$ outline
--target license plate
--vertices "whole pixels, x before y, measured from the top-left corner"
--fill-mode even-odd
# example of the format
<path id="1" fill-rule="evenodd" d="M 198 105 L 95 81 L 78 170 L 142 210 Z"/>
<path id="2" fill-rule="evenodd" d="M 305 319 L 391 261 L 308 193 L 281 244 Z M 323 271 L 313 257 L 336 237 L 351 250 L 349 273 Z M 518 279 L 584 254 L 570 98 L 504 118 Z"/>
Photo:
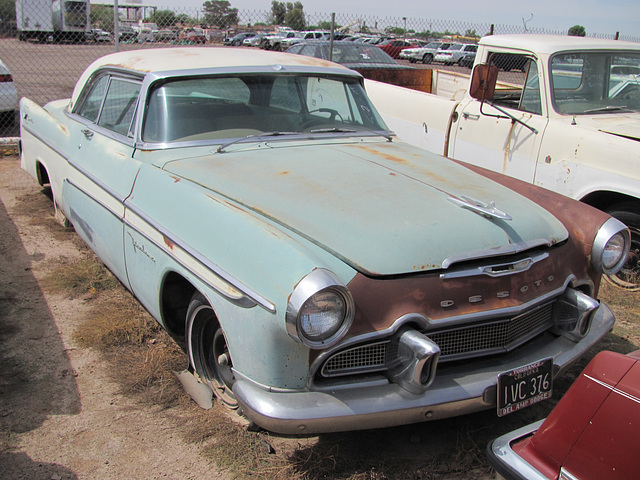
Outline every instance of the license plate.
<path id="1" fill-rule="evenodd" d="M 553 358 L 542 360 L 502 373 L 498 376 L 497 413 L 500 417 L 550 398 L 552 394 L 552 376 Z"/>

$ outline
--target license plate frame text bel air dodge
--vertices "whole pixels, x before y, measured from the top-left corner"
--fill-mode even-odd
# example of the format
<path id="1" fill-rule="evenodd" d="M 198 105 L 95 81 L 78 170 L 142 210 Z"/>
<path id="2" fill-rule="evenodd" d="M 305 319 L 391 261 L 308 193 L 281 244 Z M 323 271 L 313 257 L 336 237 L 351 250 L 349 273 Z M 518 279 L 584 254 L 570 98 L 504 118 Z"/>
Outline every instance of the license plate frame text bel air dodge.
<path id="1" fill-rule="evenodd" d="M 553 381 L 552 369 L 553 365 L 553 358 L 548 358 L 501 373 L 498 377 L 497 390 L 497 413 L 499 417 L 509 414 L 544 400 L 551 398 Z"/>

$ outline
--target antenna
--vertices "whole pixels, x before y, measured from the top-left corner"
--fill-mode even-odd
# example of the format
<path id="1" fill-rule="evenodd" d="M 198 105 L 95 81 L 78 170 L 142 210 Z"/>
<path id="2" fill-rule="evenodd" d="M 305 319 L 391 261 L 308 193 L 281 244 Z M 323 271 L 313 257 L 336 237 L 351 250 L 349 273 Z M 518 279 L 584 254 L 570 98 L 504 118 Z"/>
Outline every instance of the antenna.
<path id="1" fill-rule="evenodd" d="M 531 21 L 532 20 L 534 16 L 533 13 L 530 14 L 531 16 L 526 22 L 523 16 L 522 19 L 524 27 L 524 32 L 527 33 L 528 31 L 527 27 L 527 23 Z"/>

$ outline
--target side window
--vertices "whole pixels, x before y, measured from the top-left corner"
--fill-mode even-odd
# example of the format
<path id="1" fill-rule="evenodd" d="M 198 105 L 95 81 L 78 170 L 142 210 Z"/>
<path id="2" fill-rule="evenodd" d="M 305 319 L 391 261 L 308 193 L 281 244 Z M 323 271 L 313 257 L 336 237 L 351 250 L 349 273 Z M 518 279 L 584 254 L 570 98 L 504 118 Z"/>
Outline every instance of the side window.
<path id="1" fill-rule="evenodd" d="M 534 61 L 530 61 L 527 75 L 523 89 L 520 105 L 520 110 L 526 111 L 531 113 L 542 114 L 540 86 L 537 63 Z"/>
<path id="2" fill-rule="evenodd" d="M 108 88 L 103 107 L 99 118 L 98 125 L 124 135 L 128 135 L 135 110 L 140 89 L 140 83 L 122 79 L 112 78 Z"/>
<path id="3" fill-rule="evenodd" d="M 535 59 L 523 55 L 508 53 L 492 53 L 489 61 L 500 70 L 499 82 L 494 95 L 494 103 L 500 106 L 516 109 L 538 114 L 542 114 L 540 85 L 538 75 L 538 69 Z"/>
<path id="4" fill-rule="evenodd" d="M 92 122 L 96 121 L 101 107 L 109 77 L 108 75 L 104 75 L 95 81 L 91 87 L 89 92 L 82 104 L 75 113 Z"/>

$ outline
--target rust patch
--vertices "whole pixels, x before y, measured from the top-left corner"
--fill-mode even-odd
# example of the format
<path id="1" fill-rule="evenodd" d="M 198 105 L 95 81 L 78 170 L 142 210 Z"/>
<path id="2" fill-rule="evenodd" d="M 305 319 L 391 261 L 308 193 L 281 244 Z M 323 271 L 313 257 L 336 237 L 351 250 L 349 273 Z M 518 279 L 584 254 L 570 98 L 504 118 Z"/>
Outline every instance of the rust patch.
<path id="1" fill-rule="evenodd" d="M 166 246 L 171 250 L 173 250 L 175 246 L 175 245 L 169 238 L 164 235 L 163 236 L 163 240 Z"/>
<path id="2" fill-rule="evenodd" d="M 281 176 L 289 175 L 290 173 L 290 171 L 283 171 L 278 174 Z"/>
<path id="3" fill-rule="evenodd" d="M 369 153 L 380 157 L 392 162 L 401 164 L 406 165 L 410 165 L 410 163 L 404 158 L 399 157 L 394 155 L 390 155 L 382 152 L 377 149 L 375 149 L 362 145 L 347 145 L 347 147 L 352 148 L 356 148 L 361 149 Z"/>
<path id="4" fill-rule="evenodd" d="M 170 177 L 174 179 L 174 183 L 177 183 L 181 181 L 181 178 L 173 175 L 170 175 Z"/>
<path id="5" fill-rule="evenodd" d="M 59 123 L 58 126 L 61 131 L 62 131 L 65 136 L 68 136 L 69 134 L 67 127 L 64 125 Z"/>

